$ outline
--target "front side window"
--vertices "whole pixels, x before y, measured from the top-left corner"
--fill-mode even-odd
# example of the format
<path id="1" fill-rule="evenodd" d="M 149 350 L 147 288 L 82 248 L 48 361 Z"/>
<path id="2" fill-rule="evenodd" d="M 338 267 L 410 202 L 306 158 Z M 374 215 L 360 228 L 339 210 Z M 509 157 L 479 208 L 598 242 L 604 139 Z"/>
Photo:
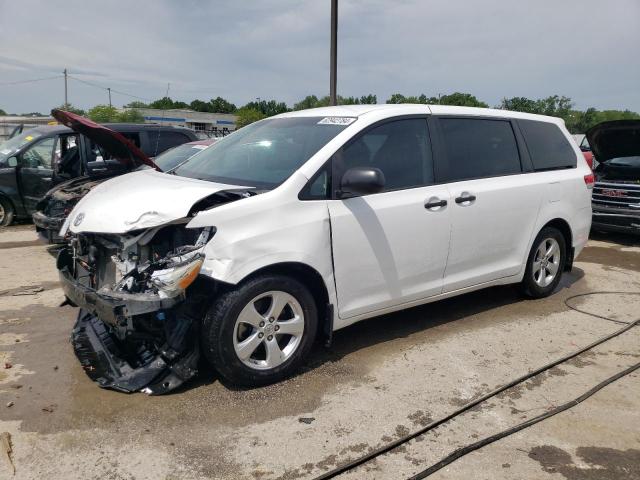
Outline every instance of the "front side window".
<path id="1" fill-rule="evenodd" d="M 371 167 L 380 169 L 385 177 L 385 191 L 395 190 L 430 185 L 433 181 L 433 164 L 426 119 L 422 118 L 415 118 L 390 121 L 367 130 L 335 154 L 334 159 L 339 176 L 352 167 Z"/>
<path id="2" fill-rule="evenodd" d="M 545 122 L 530 120 L 517 120 L 523 134 L 533 165 L 535 171 L 541 171 L 555 169 L 571 168 L 576 166 L 577 162 L 575 153 L 565 136 L 557 125 L 549 122 Z"/>
<path id="3" fill-rule="evenodd" d="M 4 164 L 8 158 L 14 155 L 24 147 L 24 146 L 33 141 L 42 135 L 41 133 L 31 130 L 13 137 L 0 144 L 0 165 Z"/>
<path id="4" fill-rule="evenodd" d="M 26 150 L 21 156 L 22 166 L 28 168 L 33 168 L 52 169 L 52 160 L 54 152 L 54 147 L 56 143 L 57 137 L 49 137 L 36 143 Z"/>
<path id="5" fill-rule="evenodd" d="M 477 118 L 441 118 L 440 122 L 445 150 L 447 157 L 447 180 L 452 181 L 517 174 L 522 172 L 518 148 L 513 130 L 509 121 Z"/>
<path id="6" fill-rule="evenodd" d="M 220 140 L 199 154 L 187 160 L 173 172 L 177 175 L 222 183 L 256 187 L 262 189 L 276 188 L 332 139 L 348 126 L 354 119 L 347 123 L 330 120 L 335 117 L 291 117 L 289 118 L 274 118 L 261 121 L 242 128 L 231 135 Z"/>

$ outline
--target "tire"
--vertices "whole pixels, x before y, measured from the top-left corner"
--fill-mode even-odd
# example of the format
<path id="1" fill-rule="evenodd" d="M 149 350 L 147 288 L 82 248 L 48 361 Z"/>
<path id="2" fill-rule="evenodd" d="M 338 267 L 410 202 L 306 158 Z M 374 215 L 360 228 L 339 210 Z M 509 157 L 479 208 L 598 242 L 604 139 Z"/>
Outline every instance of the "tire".
<path id="1" fill-rule="evenodd" d="M 528 257 L 524 277 L 521 283 L 521 288 L 524 294 L 532 298 L 541 298 L 549 296 L 555 289 L 560 281 L 563 273 L 566 262 L 566 247 L 565 238 L 559 230 L 553 227 L 545 227 L 540 232 L 535 239 Z"/>
<path id="2" fill-rule="evenodd" d="M 0 197 L 0 226 L 7 226 L 11 224 L 14 218 L 15 212 L 11 203 L 7 199 Z"/>
<path id="3" fill-rule="evenodd" d="M 296 279 L 282 275 L 266 274 L 254 278 L 221 295 L 210 308 L 205 317 L 202 328 L 202 348 L 205 358 L 226 381 L 232 384 L 247 387 L 261 386 L 277 382 L 293 374 L 299 367 L 310 351 L 315 339 L 318 323 L 317 309 L 313 296 L 305 286 Z M 280 314 L 269 314 L 274 305 L 284 305 Z"/>

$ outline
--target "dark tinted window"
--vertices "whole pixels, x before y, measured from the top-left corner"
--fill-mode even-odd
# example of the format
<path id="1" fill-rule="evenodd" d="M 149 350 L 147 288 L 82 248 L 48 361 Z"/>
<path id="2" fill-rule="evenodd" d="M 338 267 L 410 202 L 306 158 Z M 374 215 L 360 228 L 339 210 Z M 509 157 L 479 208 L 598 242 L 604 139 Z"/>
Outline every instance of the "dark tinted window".
<path id="1" fill-rule="evenodd" d="M 149 148 L 152 153 L 146 153 L 151 156 L 156 156 L 168 149 L 185 143 L 190 141 L 190 138 L 182 132 L 174 131 L 166 131 L 163 130 L 159 131 L 148 131 Z"/>
<path id="2" fill-rule="evenodd" d="M 507 175 L 521 172 L 521 165 L 516 140 L 510 122 L 502 120 L 444 118 L 440 120 L 447 155 L 448 181 L 454 181 L 468 179 Z"/>
<path id="3" fill-rule="evenodd" d="M 385 190 L 393 190 L 427 185 L 433 182 L 433 164 L 426 123 L 426 119 L 408 119 L 389 122 L 373 128 L 362 134 L 340 151 L 335 157 L 335 161 L 340 164 L 339 171 L 343 173 L 350 168 L 357 167 L 374 167 L 380 169 L 384 174 L 386 182 Z"/>
<path id="4" fill-rule="evenodd" d="M 525 139 L 526 144 L 530 154 L 535 171 L 543 170 L 576 167 L 576 155 L 568 141 L 561 131 L 558 126 L 552 123 L 527 120 L 518 120 L 519 125 Z"/>

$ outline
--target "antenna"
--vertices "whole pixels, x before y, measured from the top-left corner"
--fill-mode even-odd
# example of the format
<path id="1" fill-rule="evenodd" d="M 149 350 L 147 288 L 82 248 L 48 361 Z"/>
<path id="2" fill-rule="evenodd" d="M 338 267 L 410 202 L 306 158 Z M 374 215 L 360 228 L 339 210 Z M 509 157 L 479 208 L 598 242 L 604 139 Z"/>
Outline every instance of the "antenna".
<path id="1" fill-rule="evenodd" d="M 154 150 L 155 156 L 158 154 L 158 150 L 160 134 L 160 129 L 158 129 L 157 136 L 156 145 Z M 166 106 L 165 106 L 162 111 L 160 122 L 161 126 L 164 121 L 164 117 L 166 110 Z M 168 100 L 168 97 L 170 89 L 170 83 L 168 83 L 166 92 L 165 96 Z"/>

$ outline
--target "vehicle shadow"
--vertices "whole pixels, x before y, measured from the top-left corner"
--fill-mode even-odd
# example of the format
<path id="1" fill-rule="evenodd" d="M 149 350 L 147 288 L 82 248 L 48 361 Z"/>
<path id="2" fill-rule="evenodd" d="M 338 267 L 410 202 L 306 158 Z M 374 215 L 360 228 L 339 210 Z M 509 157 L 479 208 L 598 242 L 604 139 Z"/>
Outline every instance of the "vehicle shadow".
<path id="1" fill-rule="evenodd" d="M 618 244 L 626 246 L 640 246 L 640 235 L 628 234 L 624 233 L 612 232 L 604 232 L 593 230 L 589 234 L 589 239 L 603 242 L 612 243 Z"/>
<path id="2" fill-rule="evenodd" d="M 570 288 L 584 276 L 584 271 L 574 265 L 572 272 L 565 272 L 560 283 L 552 296 L 541 300 L 531 300 L 525 297 L 516 286 L 512 285 L 492 287 L 443 300 L 362 321 L 334 332 L 332 344 L 327 350 L 318 343 L 301 369 L 301 373 L 307 373 L 322 367 L 326 363 L 339 361 L 344 357 L 358 351 L 410 336 L 443 325 L 452 323 L 499 308 L 520 303 L 532 303 L 524 306 L 528 311 L 534 308 L 550 312 L 561 311 L 565 309 L 562 299 L 566 297 L 563 291 Z M 216 380 L 216 375 L 205 367 L 200 377 L 190 384 L 187 388 L 208 384 Z M 252 390 L 228 384 L 218 378 L 226 388 L 233 390 Z"/>

